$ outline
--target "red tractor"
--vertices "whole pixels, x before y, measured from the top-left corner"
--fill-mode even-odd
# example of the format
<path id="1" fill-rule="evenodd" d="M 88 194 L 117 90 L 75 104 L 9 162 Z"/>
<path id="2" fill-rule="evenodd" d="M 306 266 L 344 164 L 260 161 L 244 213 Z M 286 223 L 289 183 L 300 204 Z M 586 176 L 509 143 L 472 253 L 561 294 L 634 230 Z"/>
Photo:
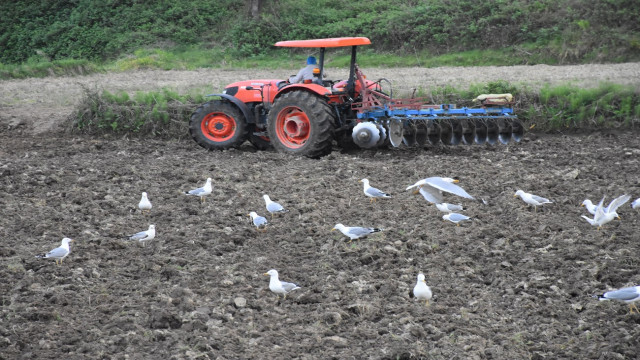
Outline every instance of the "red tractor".
<path id="1" fill-rule="evenodd" d="M 365 36 L 308 40 L 284 41 L 274 44 L 283 47 L 320 48 L 320 54 L 315 79 L 306 83 L 291 84 L 288 80 L 266 79 L 235 82 L 226 86 L 222 94 L 210 94 L 219 98 L 199 106 L 190 118 L 190 133 L 197 143 L 208 150 L 225 149 L 238 146 L 247 140 L 259 149 L 265 149 L 272 145 L 277 151 L 310 157 L 319 157 L 330 153 L 334 139 L 341 143 L 354 143 L 363 148 L 368 148 L 389 144 L 394 146 L 442 142 L 446 144 L 497 142 L 507 142 L 512 136 L 518 142 L 522 134 L 522 126 L 515 118 L 512 109 L 503 107 L 506 97 L 499 98 L 502 94 L 483 98 L 482 109 L 456 109 L 453 104 L 437 105 L 427 105 L 419 99 L 394 99 L 382 89 L 383 78 L 377 81 L 367 80 L 356 64 L 356 50 L 358 46 L 371 44 Z M 326 48 L 351 46 L 351 58 L 348 80 L 324 80 L 324 57 Z"/>

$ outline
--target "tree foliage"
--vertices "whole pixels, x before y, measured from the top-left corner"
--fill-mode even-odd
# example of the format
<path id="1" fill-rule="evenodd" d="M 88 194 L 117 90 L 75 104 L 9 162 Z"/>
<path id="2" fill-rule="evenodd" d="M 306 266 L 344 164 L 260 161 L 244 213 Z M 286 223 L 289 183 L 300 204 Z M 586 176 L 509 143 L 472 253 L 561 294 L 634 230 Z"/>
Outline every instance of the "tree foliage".
<path id="1" fill-rule="evenodd" d="M 234 56 L 249 57 L 266 53 L 276 41 L 287 39 L 302 39 L 345 36 L 368 36 L 377 50 L 399 52 L 426 50 L 434 54 L 476 49 L 494 49 L 523 46 L 547 53 L 561 62 L 602 61 L 621 61 L 640 58 L 640 34 L 637 17 L 640 12 L 640 3 L 636 0 L 502 0 L 484 1 L 462 0 L 375 0 L 346 2 L 335 0 L 276 0 L 268 1 L 246 0 L 161 0 L 150 2 L 134 0 L 18 0 L 0 2 L 0 62 L 9 63 L 68 58 L 97 60 L 112 59 L 142 47 L 163 47 L 199 44 L 207 47 L 216 46 L 226 47 Z"/>

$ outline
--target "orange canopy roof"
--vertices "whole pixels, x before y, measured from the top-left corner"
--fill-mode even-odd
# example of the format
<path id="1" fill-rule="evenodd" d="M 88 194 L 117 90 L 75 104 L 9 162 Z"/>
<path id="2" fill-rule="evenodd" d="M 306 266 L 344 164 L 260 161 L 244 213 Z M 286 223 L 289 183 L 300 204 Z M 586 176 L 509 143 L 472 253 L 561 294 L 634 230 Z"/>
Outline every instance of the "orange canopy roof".
<path id="1" fill-rule="evenodd" d="M 367 45 L 371 44 L 370 40 L 365 37 L 344 37 L 340 38 L 313 39 L 309 40 L 299 40 L 281 41 L 276 43 L 275 46 L 284 47 L 305 47 L 312 48 L 310 47 L 318 48 L 355 46 L 356 45 Z"/>

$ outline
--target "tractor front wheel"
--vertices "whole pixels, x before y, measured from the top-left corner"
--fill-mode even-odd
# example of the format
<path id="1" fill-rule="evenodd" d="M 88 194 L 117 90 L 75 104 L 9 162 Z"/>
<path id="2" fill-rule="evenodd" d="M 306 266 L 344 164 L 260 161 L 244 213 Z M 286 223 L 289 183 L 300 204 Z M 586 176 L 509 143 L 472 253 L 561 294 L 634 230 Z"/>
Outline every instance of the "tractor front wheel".
<path id="1" fill-rule="evenodd" d="M 213 100 L 198 107 L 191 117 L 189 128 L 192 138 L 201 146 L 209 150 L 221 150 L 239 146 L 247 139 L 248 133 L 245 120 L 238 108 L 228 102 L 217 100 Z"/>
<path id="2" fill-rule="evenodd" d="M 276 100 L 269 113 L 268 122 L 268 132 L 271 142 L 276 149 L 281 152 L 299 155 L 314 158 L 328 154 L 331 150 L 335 120 L 335 115 L 325 99 L 306 91 L 294 91 L 285 94 Z"/>

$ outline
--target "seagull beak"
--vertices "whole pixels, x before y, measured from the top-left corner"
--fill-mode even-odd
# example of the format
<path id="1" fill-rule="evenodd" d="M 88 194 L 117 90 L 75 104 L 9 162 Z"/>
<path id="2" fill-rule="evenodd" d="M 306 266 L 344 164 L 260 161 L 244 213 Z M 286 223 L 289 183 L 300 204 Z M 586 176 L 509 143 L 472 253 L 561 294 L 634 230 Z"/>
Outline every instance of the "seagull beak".
<path id="1" fill-rule="evenodd" d="M 336 229 L 336 228 L 332 228 L 331 231 L 337 230 Z"/>
<path id="2" fill-rule="evenodd" d="M 268 276 L 269 274 L 268 273 L 264 273 L 263 275 Z"/>
<path id="3" fill-rule="evenodd" d="M 458 183 L 461 181 L 457 179 L 455 179 L 454 178 L 453 183 Z"/>

